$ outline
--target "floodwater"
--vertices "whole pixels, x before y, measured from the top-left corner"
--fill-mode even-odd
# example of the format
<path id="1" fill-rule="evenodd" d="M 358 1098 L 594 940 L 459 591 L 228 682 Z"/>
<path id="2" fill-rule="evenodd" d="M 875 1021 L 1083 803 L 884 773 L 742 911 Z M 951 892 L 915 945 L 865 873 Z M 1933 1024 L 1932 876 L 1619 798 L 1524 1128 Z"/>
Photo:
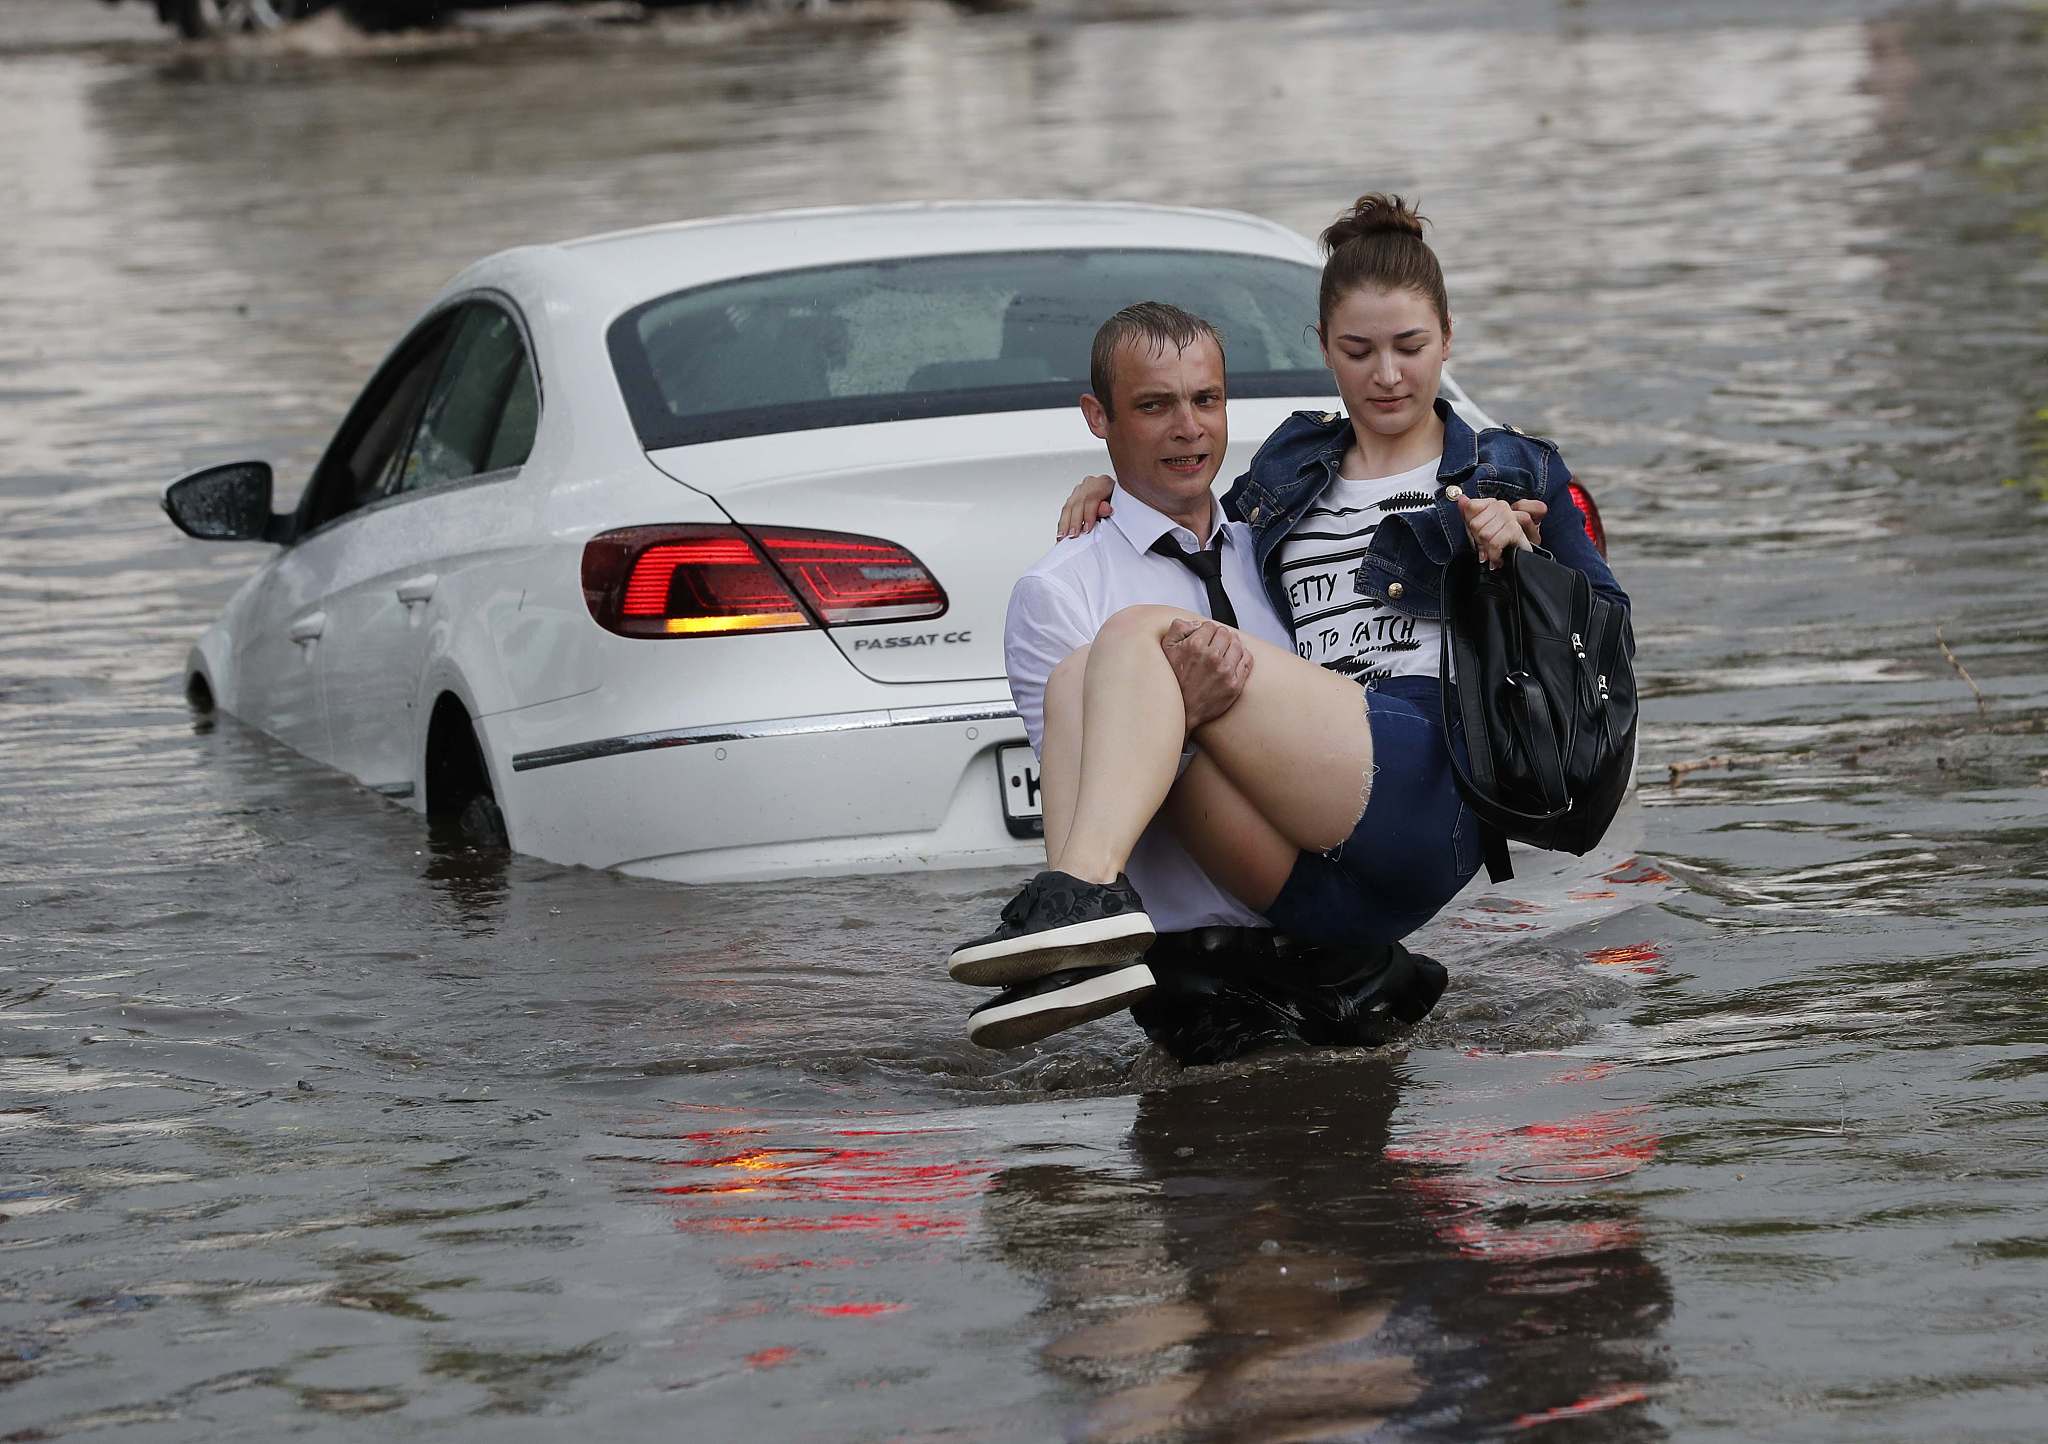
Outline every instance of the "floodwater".
<path id="1" fill-rule="evenodd" d="M 444 37 L 365 40 L 323 24 L 279 40 L 180 48 L 135 4 L 0 0 L 0 1237 L 0 1435 L 12 1440 L 411 1437 L 1021 1441 L 1428 1439 L 2023 1440 L 2048 1408 L 2048 222 L 2048 14 L 2033 6 L 1736 1 L 1314 5 L 1067 0 L 977 14 L 917 3 L 766 20 L 513 12 Z M 490 249 L 654 220 L 798 203 L 1023 193 L 1219 203 L 1312 229 L 1363 188 L 1420 192 L 1451 277 L 1460 379 L 1497 415 L 1555 436 L 1600 497 L 1637 612 L 1646 700 L 1640 862 L 1584 881 L 1575 922 L 1472 907 L 1431 929 L 1454 990 L 1407 1049 L 1177 1072 L 1119 1023 L 1017 1057 L 977 1054 L 935 958 L 1012 880 L 988 872 L 693 890 L 461 851 L 409 815 L 237 726 L 196 723 L 179 696 L 181 656 L 260 552 L 182 540 L 155 509 L 160 484 L 194 465 L 258 454 L 303 477 L 356 385 L 441 279 Z"/>

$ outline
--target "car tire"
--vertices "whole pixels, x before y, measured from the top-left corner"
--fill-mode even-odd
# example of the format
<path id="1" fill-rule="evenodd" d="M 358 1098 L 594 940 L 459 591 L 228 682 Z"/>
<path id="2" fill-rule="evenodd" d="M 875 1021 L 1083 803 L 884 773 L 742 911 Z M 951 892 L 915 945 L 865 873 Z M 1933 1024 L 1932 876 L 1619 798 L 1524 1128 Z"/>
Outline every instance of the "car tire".
<path id="1" fill-rule="evenodd" d="M 464 842 L 474 847 L 505 848 L 509 844 L 504 819 L 494 796 L 487 791 L 472 796 L 456 820 L 456 829 Z"/>
<path id="2" fill-rule="evenodd" d="M 193 729 L 196 734 L 204 734 L 213 731 L 216 723 L 217 705 L 211 685 L 203 673 L 195 672 L 188 677 L 185 692 L 185 697 L 191 714 Z"/>
<path id="3" fill-rule="evenodd" d="M 235 34 L 268 32 L 282 28 L 309 13 L 312 6 L 304 0 L 164 0 L 159 12 L 187 39 L 206 39 Z"/>
<path id="4" fill-rule="evenodd" d="M 445 0 L 340 0 L 340 8 L 350 23 L 365 33 L 391 33 L 413 28 L 431 28 L 441 25 L 447 18 L 449 7 Z"/>
<path id="5" fill-rule="evenodd" d="M 430 822 L 456 843 L 476 847 L 509 848 L 509 833 L 493 787 L 488 766 L 474 727 L 462 704 L 451 694 L 444 694 L 435 705 L 430 726 L 425 760 L 426 810 Z"/>

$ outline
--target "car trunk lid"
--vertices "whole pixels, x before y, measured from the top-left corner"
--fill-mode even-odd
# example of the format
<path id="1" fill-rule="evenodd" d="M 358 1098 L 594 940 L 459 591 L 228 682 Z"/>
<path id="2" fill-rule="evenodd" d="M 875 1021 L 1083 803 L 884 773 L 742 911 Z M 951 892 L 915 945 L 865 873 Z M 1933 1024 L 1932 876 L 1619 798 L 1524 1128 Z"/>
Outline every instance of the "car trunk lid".
<path id="1" fill-rule="evenodd" d="M 947 593 L 945 614 L 915 621 L 838 626 L 827 633 L 854 668 L 878 682 L 905 683 L 1005 678 L 1002 631 L 1011 587 L 1052 545 L 1060 505 L 1079 479 L 1108 465 L 1101 442 L 1090 434 L 1077 408 L 926 419 L 723 440 L 650 453 L 652 461 L 670 476 L 710 497 L 741 527 L 790 527 L 861 534 L 899 544 L 915 554 Z M 1233 436 L 1221 477 L 1235 477 L 1267 434 L 1289 411 L 1314 399 L 1235 401 L 1230 408 Z"/>

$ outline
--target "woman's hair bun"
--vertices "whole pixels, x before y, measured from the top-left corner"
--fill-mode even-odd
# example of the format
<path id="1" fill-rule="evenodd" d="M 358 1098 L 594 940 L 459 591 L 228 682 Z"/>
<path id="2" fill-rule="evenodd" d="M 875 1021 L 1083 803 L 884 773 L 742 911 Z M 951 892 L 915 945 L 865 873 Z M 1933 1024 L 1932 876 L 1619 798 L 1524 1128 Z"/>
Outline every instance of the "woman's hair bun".
<path id="1" fill-rule="evenodd" d="M 1440 263 L 1423 236 L 1424 217 L 1398 195 L 1371 193 L 1362 196 L 1321 234 L 1327 255 L 1319 287 L 1319 325 L 1326 327 L 1336 306 L 1353 291 L 1366 288 L 1390 291 L 1413 290 L 1432 304 L 1446 333 L 1450 326 L 1448 299 Z"/>
<path id="2" fill-rule="evenodd" d="M 1398 195 L 1370 193 L 1359 197 L 1349 210 L 1341 215 L 1322 233 L 1321 240 L 1326 251 L 1333 252 L 1351 240 L 1380 235 L 1405 235 L 1418 239 L 1422 237 L 1425 218 Z"/>

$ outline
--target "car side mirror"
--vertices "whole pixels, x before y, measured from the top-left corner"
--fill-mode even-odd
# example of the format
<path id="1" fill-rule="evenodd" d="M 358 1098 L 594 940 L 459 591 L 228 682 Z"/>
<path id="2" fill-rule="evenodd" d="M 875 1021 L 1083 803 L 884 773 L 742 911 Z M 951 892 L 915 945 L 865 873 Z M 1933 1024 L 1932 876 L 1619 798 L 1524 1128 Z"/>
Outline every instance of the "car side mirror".
<path id="1" fill-rule="evenodd" d="M 273 470 L 264 462 L 236 462 L 206 468 L 178 479 L 166 489 L 162 504 L 171 521 L 190 537 L 214 540 L 282 541 L 290 519 L 272 515 Z"/>

